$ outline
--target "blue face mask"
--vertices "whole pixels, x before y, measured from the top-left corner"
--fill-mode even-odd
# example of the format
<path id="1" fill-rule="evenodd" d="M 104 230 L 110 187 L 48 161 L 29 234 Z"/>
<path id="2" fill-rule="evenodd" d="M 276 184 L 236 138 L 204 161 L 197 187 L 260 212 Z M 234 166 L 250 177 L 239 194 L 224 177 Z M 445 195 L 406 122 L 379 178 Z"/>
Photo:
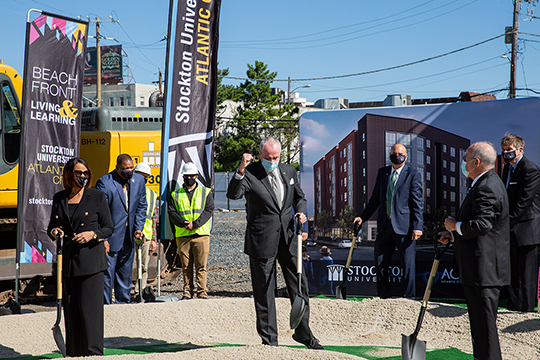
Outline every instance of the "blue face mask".
<path id="1" fill-rule="evenodd" d="M 279 161 L 272 162 L 265 159 L 262 159 L 262 164 L 265 169 L 269 172 L 271 172 L 275 170 L 278 166 L 279 165 Z"/>
<path id="2" fill-rule="evenodd" d="M 464 160 L 462 160 L 461 163 L 461 169 L 462 173 L 466 176 L 464 177 L 468 177 L 469 173 L 470 172 L 466 170 L 466 164 L 469 163 Z"/>

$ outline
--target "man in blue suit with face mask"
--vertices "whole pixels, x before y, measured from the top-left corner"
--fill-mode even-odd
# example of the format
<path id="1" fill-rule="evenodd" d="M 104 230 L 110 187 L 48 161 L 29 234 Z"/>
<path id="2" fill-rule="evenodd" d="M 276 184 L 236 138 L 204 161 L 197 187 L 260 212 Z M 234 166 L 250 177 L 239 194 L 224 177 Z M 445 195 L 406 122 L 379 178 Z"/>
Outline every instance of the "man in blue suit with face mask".
<path id="1" fill-rule="evenodd" d="M 389 280 L 389 268 L 391 259 L 396 247 L 399 249 L 401 267 L 405 270 L 401 281 L 402 289 L 401 295 L 407 298 L 413 298 L 415 294 L 415 264 L 416 246 L 415 241 L 421 237 L 423 228 L 423 193 L 421 176 L 419 172 L 406 164 L 407 156 L 407 150 L 405 146 L 399 143 L 392 146 L 389 157 L 392 165 L 379 169 L 375 186 L 370 199 L 367 205 L 359 217 L 355 218 L 354 222 L 360 224 L 369 219 L 378 208 L 377 228 L 378 234 L 376 239 L 374 252 L 377 272 L 377 289 L 379 297 L 384 298 L 392 297 Z"/>
<path id="2" fill-rule="evenodd" d="M 100 178 L 97 182 L 95 188 L 105 193 L 110 210 L 114 226 L 114 233 L 104 242 L 107 252 L 108 268 L 105 272 L 105 279 L 104 298 L 105 304 L 112 304 L 112 291 L 114 287 L 116 304 L 129 303 L 132 284 L 132 269 L 135 251 L 134 238 L 142 239 L 147 207 L 144 176 L 134 173 L 134 166 L 132 158 L 127 154 L 120 154 L 117 158 L 116 169 Z"/>

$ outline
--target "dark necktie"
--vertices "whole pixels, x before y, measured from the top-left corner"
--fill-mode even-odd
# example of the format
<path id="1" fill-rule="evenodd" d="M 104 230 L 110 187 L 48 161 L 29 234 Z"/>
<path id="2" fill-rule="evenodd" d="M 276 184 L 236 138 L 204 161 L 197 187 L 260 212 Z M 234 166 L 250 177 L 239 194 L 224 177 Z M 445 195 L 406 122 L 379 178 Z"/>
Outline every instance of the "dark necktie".
<path id="1" fill-rule="evenodd" d="M 509 163 L 508 173 L 506 181 L 506 187 L 507 189 L 510 182 L 510 179 L 513 173 L 513 166 L 510 164 Z"/>
<path id="2" fill-rule="evenodd" d="M 392 207 L 392 202 L 394 191 L 397 175 L 397 171 L 394 170 L 391 177 L 389 186 L 388 190 L 386 206 L 386 212 L 389 217 L 391 215 Z"/>

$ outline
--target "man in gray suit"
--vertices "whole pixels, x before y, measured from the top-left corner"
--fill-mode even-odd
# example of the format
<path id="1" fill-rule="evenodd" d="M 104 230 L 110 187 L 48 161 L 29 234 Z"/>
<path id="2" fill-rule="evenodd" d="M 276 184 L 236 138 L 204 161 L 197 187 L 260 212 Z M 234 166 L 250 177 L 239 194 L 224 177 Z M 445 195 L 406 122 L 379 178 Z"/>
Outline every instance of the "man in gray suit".
<path id="1" fill-rule="evenodd" d="M 294 215 L 299 215 L 302 225 L 305 221 L 306 200 L 300 187 L 294 167 L 280 163 L 281 146 L 278 140 L 271 136 L 261 141 L 259 155 L 261 161 L 250 164 L 253 158 L 250 154 L 243 154 L 239 168 L 229 184 L 227 197 L 234 200 L 241 199 L 244 195 L 247 205 L 247 223 L 244 252 L 249 255 L 254 299 L 257 318 L 257 330 L 264 345 L 278 346 L 276 311 L 275 306 L 275 285 L 276 259 L 280 263 L 292 304 L 298 293 L 297 258 L 297 239 L 294 235 Z M 313 335 L 309 327 L 309 300 L 306 276 L 302 272 L 302 296 L 306 302 L 306 310 L 300 323 L 293 334 L 293 339 L 311 349 L 324 349 Z"/>
<path id="2" fill-rule="evenodd" d="M 462 172 L 473 181 L 469 190 L 457 214 L 457 219 L 450 217 L 444 220 L 445 229 L 454 232 L 455 244 L 455 255 L 460 277 L 464 290 L 469 316 L 474 359 L 496 360 L 502 359 L 496 322 L 499 297 L 501 287 L 510 284 L 510 247 L 509 206 L 507 194 L 504 184 L 494 170 L 497 154 L 491 144 L 484 142 L 478 142 L 469 147 L 461 164 Z"/>

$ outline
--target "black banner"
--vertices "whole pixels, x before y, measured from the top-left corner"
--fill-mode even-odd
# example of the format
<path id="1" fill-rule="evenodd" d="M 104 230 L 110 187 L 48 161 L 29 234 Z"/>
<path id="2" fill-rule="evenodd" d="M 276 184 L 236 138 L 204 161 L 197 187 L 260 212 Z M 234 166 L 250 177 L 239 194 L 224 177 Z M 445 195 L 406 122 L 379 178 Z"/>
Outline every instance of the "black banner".
<path id="1" fill-rule="evenodd" d="M 220 0 L 171 0 L 170 5 L 167 56 L 166 82 L 161 162 L 162 180 L 161 196 L 162 202 L 162 224 L 168 224 L 165 200 L 172 190 L 184 183 L 179 172 L 186 162 L 193 162 L 199 170 L 199 181 L 205 186 L 214 188 L 213 171 L 214 166 L 213 155 L 215 113 L 216 109 L 218 32 L 219 22 Z M 162 238 L 172 238 L 164 233 L 169 227 L 162 226 Z"/>
<path id="2" fill-rule="evenodd" d="M 55 246 L 46 233 L 50 215 L 53 196 L 57 191 L 62 190 L 62 171 L 66 162 L 79 154 L 79 146 L 82 93 L 88 24 L 83 21 L 43 12 L 35 20 L 27 22 L 25 57 L 24 84 L 22 110 L 22 135 L 18 185 L 18 259 L 20 263 L 50 263 L 54 261 Z"/>

